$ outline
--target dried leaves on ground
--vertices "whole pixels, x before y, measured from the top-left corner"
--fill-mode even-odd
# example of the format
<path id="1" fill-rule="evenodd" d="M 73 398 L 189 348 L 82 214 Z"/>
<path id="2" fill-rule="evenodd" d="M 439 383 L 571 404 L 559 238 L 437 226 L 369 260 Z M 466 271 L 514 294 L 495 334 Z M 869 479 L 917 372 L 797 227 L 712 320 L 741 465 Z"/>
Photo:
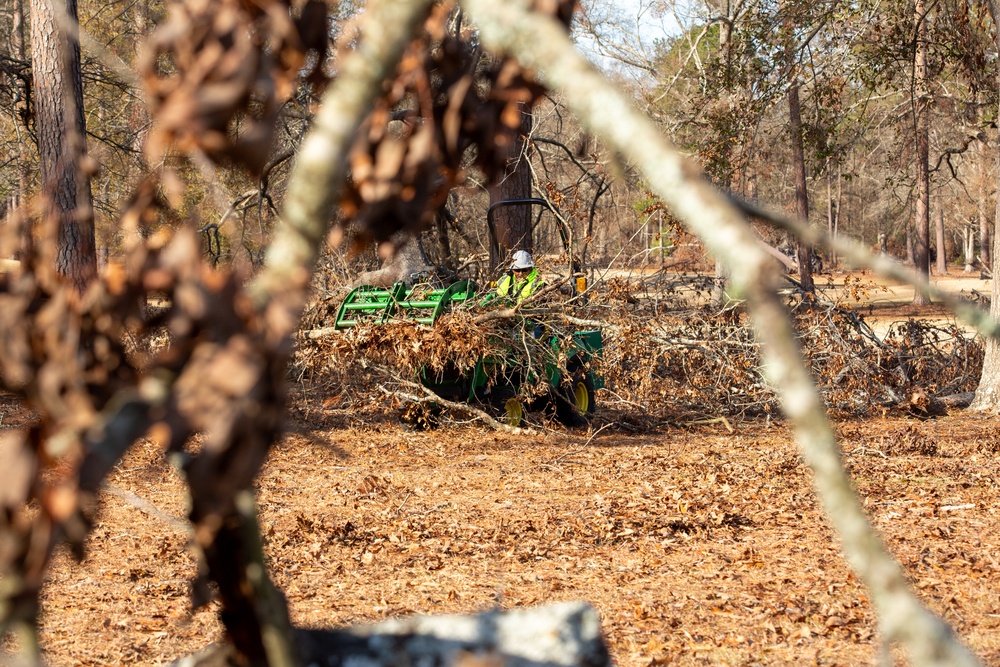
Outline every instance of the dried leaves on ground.
<path id="1" fill-rule="evenodd" d="M 496 434 L 473 426 L 422 432 L 405 431 L 375 410 L 344 409 L 337 399 L 325 406 L 313 399 L 295 402 L 295 429 L 270 456 L 257 487 L 268 560 L 288 599 L 295 624 L 316 628 L 378 620 L 403 614 L 464 612 L 574 599 L 588 600 L 599 609 L 614 659 L 622 666 L 721 664 L 873 664 L 880 654 L 870 601 L 847 567 L 814 499 L 809 473 L 784 427 L 760 423 L 738 424 L 732 434 L 720 424 L 641 435 L 615 431 L 531 437 Z M 904 566 L 922 600 L 950 621 L 987 663 L 1000 660 L 999 625 L 993 592 L 1000 583 L 1000 523 L 995 511 L 997 439 L 993 422 L 962 414 L 931 421 L 899 418 L 840 422 L 841 447 L 869 513 Z M 182 484 L 153 444 L 142 443 L 115 469 L 82 565 L 61 554 L 44 591 L 43 639 L 52 665 L 161 664 L 219 637 L 220 627 L 209 612 L 190 615 L 186 594 L 196 566 L 171 518 L 183 517 Z"/>

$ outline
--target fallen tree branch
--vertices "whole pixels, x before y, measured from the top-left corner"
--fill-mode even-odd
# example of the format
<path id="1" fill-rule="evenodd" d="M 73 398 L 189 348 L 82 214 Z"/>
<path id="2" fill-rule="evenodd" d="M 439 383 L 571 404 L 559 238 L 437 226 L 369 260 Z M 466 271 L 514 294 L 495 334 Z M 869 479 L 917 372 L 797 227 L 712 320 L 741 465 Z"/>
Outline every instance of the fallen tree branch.
<path id="1" fill-rule="evenodd" d="M 424 403 L 435 403 L 447 408 L 472 415 L 480 419 L 492 429 L 506 432 L 515 435 L 530 435 L 535 434 L 534 430 L 509 425 L 497 420 L 486 412 L 468 403 L 458 402 L 447 400 L 423 385 L 418 383 L 394 377 L 394 380 L 402 385 L 423 391 L 424 397 L 393 392 L 383 389 L 385 393 L 404 397 L 415 402 Z M 384 372 L 388 372 L 388 369 L 380 368 Z"/>

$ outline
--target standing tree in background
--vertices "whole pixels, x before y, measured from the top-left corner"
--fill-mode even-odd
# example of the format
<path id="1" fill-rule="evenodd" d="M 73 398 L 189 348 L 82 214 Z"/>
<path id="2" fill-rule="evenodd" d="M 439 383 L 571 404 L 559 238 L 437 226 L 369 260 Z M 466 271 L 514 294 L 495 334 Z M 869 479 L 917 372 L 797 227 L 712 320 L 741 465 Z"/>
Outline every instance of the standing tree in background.
<path id="1" fill-rule="evenodd" d="M 57 271 L 82 293 L 96 274 L 96 257 L 93 208 L 90 184 L 90 168 L 86 153 L 86 134 L 79 43 L 65 28 L 77 24 L 77 0 L 30 0 L 30 10 L 33 95 L 38 143 L 41 182 L 49 198 L 46 202 L 45 213 L 50 222 L 58 222 L 58 243 L 55 260 Z"/>
<path id="2" fill-rule="evenodd" d="M 784 46 L 785 66 L 785 74 L 787 89 L 786 95 L 789 115 L 789 130 L 794 178 L 794 208 L 796 216 L 807 224 L 809 220 L 809 200 L 804 148 L 800 96 L 800 84 L 796 53 L 797 49 L 793 41 L 794 27 L 791 23 L 791 12 L 787 3 L 782 8 L 785 12 L 783 29 L 787 33 L 785 37 L 788 41 Z M 797 260 L 801 286 L 807 296 L 816 294 L 812 271 L 812 248 L 800 239 L 797 243 Z"/>
<path id="3" fill-rule="evenodd" d="M 17 118 L 14 123 L 14 127 L 17 133 L 18 159 L 18 188 L 16 200 L 19 205 L 23 205 L 30 183 L 30 157 L 27 149 L 26 136 L 30 117 L 29 92 L 29 84 L 26 77 L 22 76 L 12 80 L 15 96 L 14 112 Z M 10 44 L 13 57 L 22 63 L 27 60 L 25 40 L 25 34 L 24 15 L 25 9 L 23 0 L 14 0 L 12 7 L 12 28 Z"/>
<path id="4" fill-rule="evenodd" d="M 917 271 L 928 277 L 930 273 L 930 255 L 929 251 L 930 229 L 930 214 L 929 195 L 930 187 L 929 164 L 929 101 L 927 60 L 928 54 L 927 31 L 928 13 L 922 0 L 916 0 L 914 7 L 914 36 L 913 81 L 911 100 L 916 172 L 914 222 L 914 261 Z M 931 301 L 919 291 L 915 291 L 913 305 L 927 305 Z"/>
<path id="5" fill-rule="evenodd" d="M 531 206 L 508 206 L 497 209 L 493 217 L 494 223 L 490 231 L 489 270 L 491 274 L 506 261 L 515 250 L 525 250 L 531 253 L 534 249 L 532 231 Z M 529 163 L 530 155 L 530 136 L 533 125 L 533 117 L 531 111 L 521 104 L 521 127 L 517 139 L 510 147 L 507 160 L 508 167 L 501 179 L 490 187 L 490 205 L 503 200 L 529 198 L 532 194 L 532 176 Z"/>
<path id="6" fill-rule="evenodd" d="M 980 382 L 970 409 L 984 412 L 995 413 L 1000 411 L 1000 342 L 993 338 L 986 338 L 983 365 Z M 997 271 L 992 270 L 990 314 L 993 318 L 1000 319 L 1000 276 Z M 1000 0 L 988 0 L 987 4 L 994 28 L 994 43 L 1000 47 Z M 993 249 L 993 257 L 1000 255 L 998 244 L 1000 237 L 1000 197 L 998 197 L 994 218 Z M 1000 75 L 994 83 L 1000 91 Z M 998 185 L 1000 185 L 1000 171 L 996 176 Z"/>

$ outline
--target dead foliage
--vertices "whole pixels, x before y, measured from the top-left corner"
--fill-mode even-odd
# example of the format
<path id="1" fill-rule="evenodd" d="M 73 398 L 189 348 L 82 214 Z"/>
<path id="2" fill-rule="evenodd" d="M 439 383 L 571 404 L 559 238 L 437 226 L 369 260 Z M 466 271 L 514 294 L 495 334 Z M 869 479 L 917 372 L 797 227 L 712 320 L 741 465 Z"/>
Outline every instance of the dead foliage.
<path id="1" fill-rule="evenodd" d="M 314 65 L 307 74 L 312 80 L 321 79 L 328 39 L 321 27 L 326 24 L 326 4 L 317 0 L 307 0 L 293 15 L 291 2 L 280 0 L 258 3 L 235 0 L 211 0 L 207 2 L 170 2 L 168 17 L 146 42 L 139 63 L 149 101 L 149 110 L 155 118 L 145 148 L 151 163 L 158 164 L 172 149 L 187 154 L 202 153 L 211 158 L 245 165 L 257 173 L 266 163 L 274 135 L 278 110 L 294 91 L 310 50 L 314 53 Z M 235 132 L 234 123 L 241 122 L 240 132 Z"/>
<path id="2" fill-rule="evenodd" d="M 464 182 L 468 169 L 480 169 L 490 183 L 496 175 L 502 175 L 521 125 L 521 107 L 531 108 L 545 92 L 530 73 L 509 57 L 488 57 L 473 44 L 471 26 L 463 25 L 454 0 L 436 4 L 421 33 L 405 53 L 395 77 L 360 130 L 350 156 L 352 178 L 340 201 L 341 212 L 363 232 L 356 239 L 359 249 L 372 239 L 387 243 L 398 231 L 420 229 L 428 226 L 453 189 Z M 539 0 L 534 3 L 536 11 L 558 18 L 568 28 L 577 1 L 573 0 Z M 477 146 L 470 164 L 468 148 Z"/>
<path id="3" fill-rule="evenodd" d="M 295 357 L 301 375 L 319 381 L 350 382 L 351 368 L 358 363 L 390 382 L 389 368 L 400 377 L 414 378 L 418 370 L 428 368 L 438 372 L 452 364 L 465 371 L 483 357 L 501 357 L 507 361 L 505 375 L 539 373 L 548 357 L 531 351 L 525 332 L 540 322 L 547 332 L 571 333 L 575 329 L 602 328 L 605 353 L 595 362 L 607 388 L 599 394 L 602 405 L 635 411 L 648 429 L 666 421 L 677 423 L 716 417 L 741 419 L 778 418 L 779 408 L 774 392 L 761 375 L 759 352 L 753 329 L 740 309 L 720 311 L 704 305 L 711 290 L 711 278 L 660 274 L 645 282 L 616 278 L 592 287 L 587 304 L 549 302 L 545 308 L 525 312 L 512 319 L 472 322 L 466 310 L 431 327 L 402 321 L 362 327 L 315 341 L 301 339 Z M 983 358 L 983 342 L 955 325 L 913 319 L 897 322 L 878 335 L 862 315 L 847 304 L 827 303 L 794 310 L 804 356 L 832 413 L 844 417 L 896 412 L 923 418 L 944 415 L 948 409 L 936 398 L 975 390 Z M 304 320 L 309 329 L 325 326 L 324 314 L 335 312 L 335 305 L 315 303 Z"/>
<path id="4" fill-rule="evenodd" d="M 54 277 L 52 258 L 56 230 L 49 229 L 21 262 L 21 271 L 5 275 L 0 284 L 0 383 L 18 395 L 37 419 L 25 430 L 5 432 L 0 448 L 5 483 L 0 494 L 0 634 L 17 627 L 33 638 L 38 620 L 38 597 L 54 548 L 66 540 L 79 554 L 93 519 L 95 496 L 104 478 L 136 440 L 149 434 L 182 467 L 191 502 L 188 514 L 202 562 L 194 590 L 196 605 L 218 596 L 227 639 L 247 664 L 264 664 L 292 651 L 285 606 L 266 573 L 252 498 L 252 482 L 282 429 L 288 354 L 306 284 L 281 284 L 263 298 L 246 287 L 245 276 L 209 266 L 191 228 L 149 236 L 164 207 L 178 205 L 178 176 L 161 165 L 185 156 L 202 166 L 205 158 L 260 171 L 270 152 L 277 110 L 298 85 L 321 84 L 327 39 L 325 2 L 182 0 L 170 4 L 170 18 L 152 35 L 141 64 L 153 121 L 146 153 L 156 169 L 140 186 L 120 226 L 140 239 L 119 270 L 110 271 L 81 295 Z M 383 240 L 396 231 L 418 229 L 462 175 L 461 152 L 478 142 L 480 165 L 489 177 L 498 167 L 513 130 L 510 108 L 536 100 L 543 92 L 521 68 L 501 58 L 485 64 L 458 34 L 446 30 L 450 4 L 432 11 L 425 30 L 414 41 L 360 136 L 351 161 L 355 176 L 343 200 L 343 223 L 355 220 L 369 236 Z M 540 8 L 569 21 L 573 2 L 539 2 Z M 390 116 L 401 111 L 403 132 L 388 131 Z M 150 345 L 148 337 L 166 331 L 170 345 Z M 160 311 L 146 308 L 152 298 L 169 305 Z M 303 70 L 310 51 L 316 57 L 314 69 Z"/>
<path id="5" fill-rule="evenodd" d="M 589 442 L 589 434 L 554 434 L 544 438 L 508 435 L 470 426 L 415 433 L 387 421 L 374 406 L 356 408 L 340 424 L 340 402 L 323 408 L 323 395 L 291 406 L 304 417 L 271 453 L 258 482 L 260 515 L 268 561 L 298 627 L 342 626 L 420 613 L 461 613 L 584 598 L 597 607 L 614 661 L 624 667 L 721 664 L 809 665 L 819 656 L 820 664 L 869 665 L 879 662 L 880 638 L 869 593 L 851 572 L 813 495 L 810 476 L 785 425 L 744 422 L 731 434 L 719 424 L 638 434 L 605 431 Z M 997 458 L 978 450 L 997 440 L 995 419 L 963 414 L 925 422 L 903 418 L 844 420 L 837 424 L 845 459 L 870 514 L 919 593 L 935 611 L 954 620 L 987 665 L 1000 659 L 1000 623 L 993 594 L 1000 583 L 1000 522 L 994 508 L 1000 474 Z M 46 609 L 41 635 L 51 667 L 163 664 L 219 638 L 222 630 L 211 612 L 188 613 L 187 584 L 196 566 L 183 547 L 184 538 L 149 513 L 109 492 L 102 499 L 101 525 L 88 537 L 88 559 L 79 565 L 60 553 L 44 593 Z M 141 442 L 109 476 L 114 487 L 131 489 L 164 511 L 182 517 L 184 488 L 153 443 Z M 908 437 L 938 443 L 937 456 L 887 452 L 885 444 Z"/>
<path id="6" fill-rule="evenodd" d="M 240 603 L 241 568 L 232 568 L 234 554 L 227 552 L 228 570 L 213 555 L 219 539 L 230 539 L 240 524 L 226 525 L 223 517 L 235 515 L 234 498 L 249 485 L 279 430 L 283 403 L 281 385 L 287 356 L 267 341 L 268 332 L 257 319 L 237 276 L 213 271 L 202 261 L 194 232 L 186 231 L 167 241 L 161 236 L 135 249 L 128 259 L 129 273 L 111 273 L 82 295 L 53 277 L 45 257 L 38 253 L 22 262 L 23 271 L 5 276 L 0 292 L 4 322 L 0 361 L 4 386 L 19 393 L 38 418 L 27 430 L 5 432 L 2 452 L 6 481 L 0 527 L 0 567 L 5 575 L 5 602 L 0 627 L 33 622 L 37 612 L 37 598 L 53 548 L 66 540 L 79 554 L 92 521 L 96 494 L 105 476 L 136 439 L 150 433 L 165 445 L 168 454 L 181 456 L 192 497 L 191 519 L 201 530 L 196 543 L 207 554 L 208 572 L 237 618 L 246 606 Z M 132 341 L 165 327 L 172 343 L 154 355 L 139 354 Z M 153 293 L 171 303 L 166 310 L 147 309 L 144 305 Z M 188 447 L 189 437 L 200 431 L 208 435 L 197 450 Z M 254 613 L 240 618 L 254 634 Z M 240 457 L 231 456 L 236 448 L 244 448 Z"/>
<path id="7" fill-rule="evenodd" d="M 370 240 L 387 241 L 401 231 L 415 231 L 427 225 L 471 167 L 477 168 L 488 177 L 503 171 L 520 125 L 520 105 L 533 106 L 546 91 L 512 58 L 488 57 L 473 44 L 471 27 L 462 24 L 453 2 L 436 3 L 421 32 L 405 52 L 395 76 L 359 131 L 350 156 L 351 179 L 340 200 L 340 221 L 356 226 L 359 247 Z M 244 165 L 257 174 L 267 163 L 280 107 L 302 82 L 312 83 L 314 92 L 326 85 L 322 72 L 326 60 L 325 3 L 311 0 L 302 6 L 283 0 L 252 4 L 236 0 L 172 3 L 169 18 L 148 40 L 140 65 L 155 120 L 146 149 L 152 163 L 159 163 L 171 149 Z M 545 0 L 536 3 L 536 10 L 557 17 L 568 27 L 576 0 Z M 303 81 L 302 68 L 311 52 L 311 68 Z M 468 163 L 469 147 L 476 146 L 472 165 Z M 349 34 L 340 51 L 353 48 Z"/>
<path id="8" fill-rule="evenodd" d="M 350 364 L 351 360 L 364 359 L 374 363 L 404 369 L 420 369 L 433 375 L 452 368 L 460 372 L 466 372 L 472 369 L 483 355 L 494 355 L 499 352 L 497 339 L 487 328 L 477 326 L 468 312 L 457 312 L 443 317 L 432 326 L 405 321 L 395 321 L 387 325 L 370 325 L 355 327 L 332 339 L 328 348 L 329 362 L 335 364 Z"/>

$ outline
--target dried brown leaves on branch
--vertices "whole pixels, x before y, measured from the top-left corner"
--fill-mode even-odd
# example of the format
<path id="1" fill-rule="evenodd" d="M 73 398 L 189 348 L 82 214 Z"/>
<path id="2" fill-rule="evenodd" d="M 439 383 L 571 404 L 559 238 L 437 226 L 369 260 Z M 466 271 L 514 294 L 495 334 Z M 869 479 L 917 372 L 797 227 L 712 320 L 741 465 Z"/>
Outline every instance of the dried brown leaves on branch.
<path id="1" fill-rule="evenodd" d="M 363 358 L 379 364 L 391 365 L 400 369 L 423 369 L 432 374 L 439 373 L 450 367 L 462 372 L 471 371 L 481 356 L 490 354 L 492 350 L 488 333 L 474 324 L 467 313 L 459 313 L 444 317 L 432 327 L 411 322 L 400 321 L 387 325 L 359 326 L 332 340 L 329 360 L 333 362 L 348 363 L 350 359 Z"/>
<path id="2" fill-rule="evenodd" d="M 650 414 L 675 419 L 717 416 L 752 418 L 768 415 L 778 417 L 778 405 L 773 390 L 761 375 L 758 343 L 747 320 L 698 309 L 681 315 L 607 320 L 617 332 L 605 335 L 605 354 L 603 365 L 610 388 L 623 398 L 646 409 Z M 841 306 L 829 305 L 800 313 L 795 319 L 803 352 L 821 394 L 832 412 L 845 416 L 866 416 L 897 408 L 904 410 L 911 394 L 918 389 L 936 397 L 974 391 L 980 375 L 983 351 L 981 340 L 956 327 L 912 320 L 894 326 L 880 338 L 858 314 Z"/>
<path id="3" fill-rule="evenodd" d="M 72 288 L 53 280 L 44 255 L 27 257 L 20 272 L 7 275 L 0 289 L 0 318 L 4 319 L 0 355 L 4 387 L 21 395 L 38 418 L 27 432 L 6 432 L 1 455 L 6 473 L 0 520 L 0 569 L 5 577 L 0 606 L 0 629 L 34 621 L 37 597 L 53 546 L 66 539 L 79 551 L 89 526 L 96 494 L 107 472 L 136 439 L 152 433 L 173 451 L 182 452 L 189 435 L 200 430 L 210 434 L 199 452 L 188 452 L 187 474 L 193 493 L 192 519 L 199 525 L 216 527 L 200 534 L 201 548 L 210 548 L 220 518 L 232 513 L 233 491 L 248 485 L 279 428 L 284 354 L 269 347 L 235 276 L 214 272 L 204 264 L 194 232 L 185 231 L 168 240 L 163 236 L 135 249 L 125 261 L 132 271 L 110 274 L 81 297 Z M 173 344 L 155 356 L 144 355 L 134 341 L 163 326 L 169 331 Z M 171 305 L 160 312 L 146 307 L 152 295 Z M 242 456 L 230 456 L 238 441 Z M 37 502 L 37 514 L 27 508 Z"/>
<path id="4" fill-rule="evenodd" d="M 203 576 L 214 581 L 223 604 L 229 637 L 250 662 L 265 661 L 264 627 L 282 628 L 283 605 L 274 603 L 266 576 L 252 574 L 261 557 L 254 549 L 255 520 L 241 501 L 281 428 L 290 331 L 273 330 L 247 294 L 242 276 L 212 269 L 204 260 L 197 236 L 190 229 L 154 235 L 81 296 L 55 278 L 50 257 L 56 230 L 42 232 L 17 273 L 5 275 L 1 287 L 0 375 L 4 388 L 19 394 L 38 418 L 27 432 L 6 432 L 0 452 L 5 476 L 0 506 L 0 633 L 20 627 L 28 651 L 32 650 L 38 595 L 53 547 L 66 540 L 79 550 L 89 527 L 95 496 L 106 474 L 131 444 L 144 435 L 156 438 L 183 461 L 189 487 L 196 545 L 205 556 Z M 246 3 L 223 1 L 173 3 L 170 21 L 154 35 L 144 71 L 153 99 L 154 127 L 148 154 L 157 161 L 171 150 L 229 160 L 258 169 L 269 148 L 275 106 L 288 93 L 302 66 L 304 50 L 315 45 L 302 38 L 297 26 L 327 6 L 309 1 L 294 19 L 286 2 Z M 134 231 L 156 221 L 161 184 L 155 175 L 142 182 L 121 225 Z M 166 331 L 172 344 L 153 353 L 140 341 L 152 331 Z M 249 119 L 238 136 L 231 131 L 237 117 Z M 197 449 L 187 443 L 193 433 L 206 434 Z M 154 300 L 166 308 L 150 308 Z"/>
<path id="5" fill-rule="evenodd" d="M 463 182 L 468 168 L 475 166 L 489 179 L 502 171 L 521 125 L 521 105 L 529 108 L 543 96 L 545 90 L 533 80 L 533 75 L 511 59 L 487 57 L 473 45 L 470 26 L 462 25 L 453 1 L 436 5 L 420 37 L 410 45 L 393 80 L 363 126 L 350 155 L 351 179 L 341 201 L 341 212 L 361 229 L 360 244 L 372 239 L 385 243 L 401 230 L 414 231 L 425 227 L 444 203 L 450 191 Z M 541 0 L 535 4 L 538 11 L 557 17 L 568 27 L 576 0 Z M 471 146 L 476 146 L 471 165 L 467 154 Z"/>
<path id="6" fill-rule="evenodd" d="M 185 230 L 134 247 L 120 272 L 107 275 L 80 298 L 55 281 L 46 252 L 52 240 L 47 238 L 0 287 L 0 363 L 4 387 L 21 395 L 38 419 L 28 432 L 4 435 L 0 455 L 6 474 L 0 501 L 0 633 L 18 625 L 27 639 L 34 635 L 39 591 L 52 549 L 64 539 L 79 547 L 86 534 L 96 492 L 110 468 L 136 439 L 150 434 L 180 456 L 191 494 L 191 518 L 206 577 L 216 583 L 229 640 L 248 663 L 284 662 L 289 652 L 286 609 L 266 576 L 249 489 L 280 429 L 285 402 L 284 386 L 293 320 L 265 317 L 239 277 L 207 266 L 193 232 Z M 152 36 L 140 62 L 154 122 L 146 152 L 156 165 L 175 153 L 239 165 L 258 173 L 269 157 L 278 109 L 301 82 L 299 76 L 322 85 L 328 34 L 325 2 L 189 0 L 170 3 L 170 18 Z M 485 61 L 449 26 L 450 3 L 434 8 L 422 34 L 416 37 L 360 134 L 350 160 L 355 173 L 343 200 L 342 221 L 356 220 L 362 233 L 379 240 L 423 224 L 463 175 L 464 152 L 476 143 L 476 164 L 489 173 L 502 163 L 517 127 L 512 110 L 536 100 L 543 92 L 518 65 L 504 59 Z M 155 194 L 163 189 L 154 175 L 142 184 L 122 224 L 132 228 L 156 221 Z M 440 349 L 450 363 L 467 364 L 471 357 L 456 353 L 448 330 L 430 333 L 425 350 Z M 172 343 L 147 354 L 135 341 L 165 327 Z M 573 2 L 543 2 L 539 6 L 568 24 Z M 193 433 L 206 434 L 198 448 L 187 443 Z M 162 312 L 147 308 L 153 298 L 166 305 Z M 468 327 L 456 317 L 453 327 Z"/>
<path id="7" fill-rule="evenodd" d="M 398 232 L 423 228 L 443 205 L 449 192 L 464 181 L 467 169 L 476 167 L 489 177 L 503 170 L 520 125 L 521 104 L 529 108 L 545 94 L 530 73 L 511 59 L 487 57 L 474 43 L 472 28 L 462 23 L 454 1 L 437 3 L 420 34 L 408 48 L 395 74 L 360 130 L 350 155 L 351 178 L 341 198 L 339 221 L 357 225 L 359 243 L 390 240 Z M 184 153 L 202 153 L 215 160 L 231 160 L 259 171 L 268 160 L 279 106 L 290 97 L 306 62 L 314 66 L 307 79 L 321 84 L 327 34 L 316 27 L 325 25 L 325 3 L 310 0 L 291 17 L 287 0 L 256 4 L 235 0 L 172 3 L 169 20 L 152 35 L 140 63 L 156 121 L 146 151 L 155 164 L 173 148 Z M 536 10 L 556 17 L 568 28 L 576 4 L 574 0 L 538 0 Z"/>
<path id="8" fill-rule="evenodd" d="M 168 19 L 150 37 L 139 62 L 155 122 L 145 149 L 152 163 L 157 164 L 172 148 L 185 153 L 201 152 L 214 159 L 229 159 L 259 172 L 268 159 L 279 106 L 291 95 L 309 50 L 317 54 L 312 76 L 321 71 L 327 44 L 325 32 L 315 30 L 326 23 L 326 5 L 316 0 L 307 1 L 294 18 L 289 11 L 292 3 L 276 0 L 259 4 L 240 0 L 208 0 L 204 2 L 171 2 Z M 238 135 L 233 124 L 238 118 L 243 121 Z"/>

